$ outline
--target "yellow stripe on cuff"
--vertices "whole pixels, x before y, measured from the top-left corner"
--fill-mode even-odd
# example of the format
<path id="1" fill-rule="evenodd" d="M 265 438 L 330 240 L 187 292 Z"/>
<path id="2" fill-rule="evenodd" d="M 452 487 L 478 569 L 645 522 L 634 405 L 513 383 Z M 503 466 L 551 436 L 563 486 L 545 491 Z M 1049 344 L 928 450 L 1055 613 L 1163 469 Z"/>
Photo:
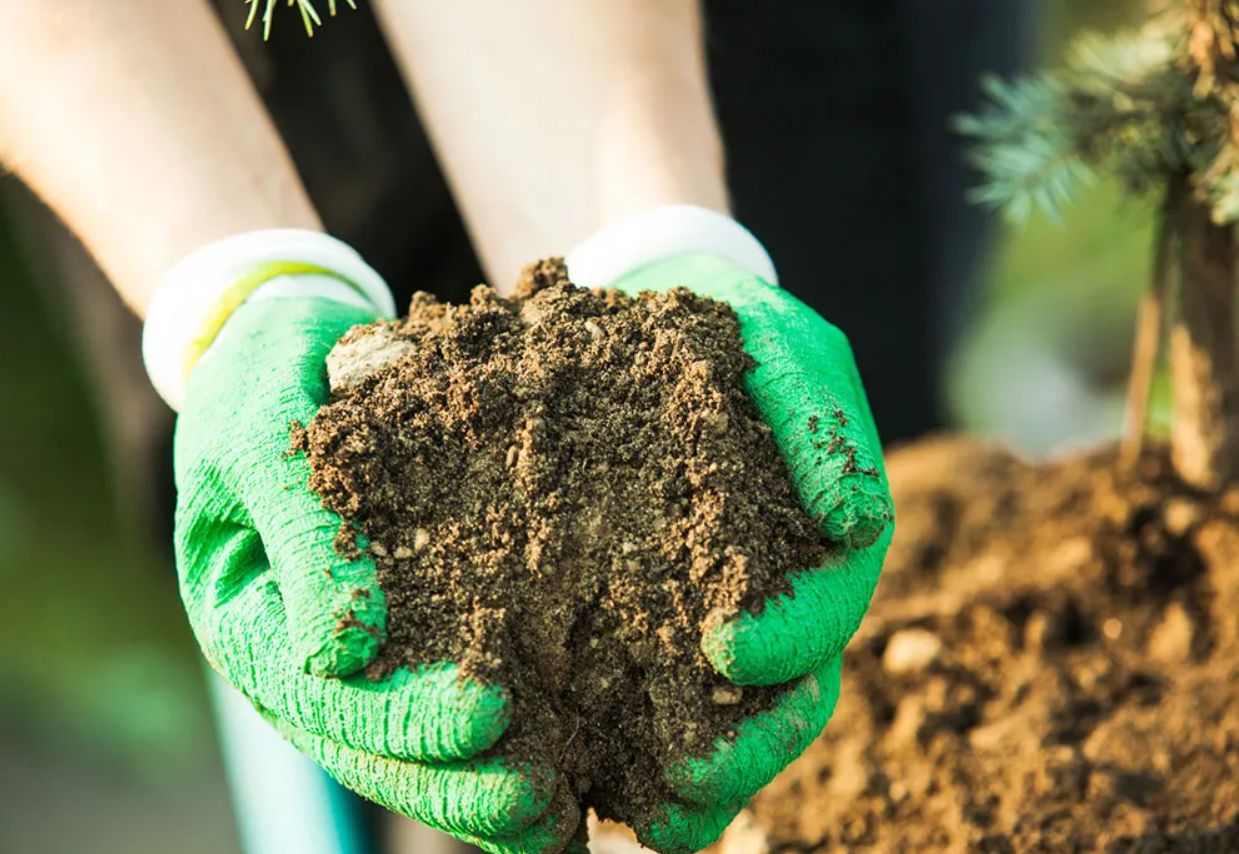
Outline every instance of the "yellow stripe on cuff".
<path id="1" fill-rule="evenodd" d="M 211 345 L 230 316 L 252 293 L 265 283 L 282 276 L 311 274 L 329 276 L 347 285 L 369 301 L 369 297 L 360 286 L 337 272 L 314 264 L 291 262 L 266 262 L 255 265 L 249 273 L 236 280 L 210 307 L 203 317 L 196 334 L 186 343 L 183 353 L 183 376 L 186 381 L 196 363 Z"/>

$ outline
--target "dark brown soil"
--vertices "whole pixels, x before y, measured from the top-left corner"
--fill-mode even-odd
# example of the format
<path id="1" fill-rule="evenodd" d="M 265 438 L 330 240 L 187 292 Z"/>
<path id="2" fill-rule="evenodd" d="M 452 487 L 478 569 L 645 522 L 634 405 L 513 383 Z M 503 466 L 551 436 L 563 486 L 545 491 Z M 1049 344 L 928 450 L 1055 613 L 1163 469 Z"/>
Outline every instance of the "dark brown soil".
<path id="1" fill-rule="evenodd" d="M 1239 843 L 1239 490 L 1219 496 L 1197 496 L 1170 475 L 1161 452 L 1146 457 L 1140 481 L 1115 477 L 1110 449 L 1034 467 L 996 448 L 945 439 L 910 447 L 887 458 L 900 526 L 875 603 L 845 662 L 842 700 L 832 723 L 808 752 L 756 798 L 719 843 L 725 854 L 864 852 L 868 854 L 1023 854 L 1027 852 L 1106 852 L 1112 854 L 1236 854 Z"/>
<path id="2" fill-rule="evenodd" d="M 716 674 L 698 647 L 704 626 L 785 589 L 788 570 L 820 564 L 827 546 L 798 502 L 772 437 L 747 398 L 743 379 L 750 367 L 731 308 L 681 290 L 635 297 L 571 287 L 557 262 L 528 269 L 511 300 L 480 285 L 467 306 L 442 305 L 425 293 L 415 296 L 407 320 L 354 329 L 340 344 L 348 347 L 375 333 L 405 354 L 326 406 L 295 442 L 313 464 L 312 486 L 336 512 L 362 527 L 390 608 L 387 640 L 370 672 L 376 678 L 399 667 L 444 660 L 460 663 L 464 673 L 510 686 L 516 699 L 513 726 L 494 750 L 501 754 L 554 763 L 567 774 L 582 804 L 626 823 L 668 800 L 660 770 L 687 755 L 703 755 L 743 717 L 770 706 L 775 689 L 735 689 Z"/>

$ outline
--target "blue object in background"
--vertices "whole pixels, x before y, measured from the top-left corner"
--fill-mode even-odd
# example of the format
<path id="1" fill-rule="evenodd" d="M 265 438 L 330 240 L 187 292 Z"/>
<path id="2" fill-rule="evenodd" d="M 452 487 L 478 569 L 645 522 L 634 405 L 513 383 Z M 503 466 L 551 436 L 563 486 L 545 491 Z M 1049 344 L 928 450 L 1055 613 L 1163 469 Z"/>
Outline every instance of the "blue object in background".
<path id="1" fill-rule="evenodd" d="M 267 724 L 245 698 L 212 671 L 206 671 L 239 832 L 244 854 L 375 854 L 376 848 L 366 820 L 364 802 L 332 780 L 321 768 L 293 748 Z"/>

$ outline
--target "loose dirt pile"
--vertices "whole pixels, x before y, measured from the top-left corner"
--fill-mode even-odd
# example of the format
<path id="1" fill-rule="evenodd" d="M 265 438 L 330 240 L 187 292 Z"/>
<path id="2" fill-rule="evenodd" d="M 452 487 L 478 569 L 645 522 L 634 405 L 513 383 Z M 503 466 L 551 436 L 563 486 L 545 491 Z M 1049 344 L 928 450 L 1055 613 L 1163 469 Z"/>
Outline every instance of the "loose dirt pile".
<path id="1" fill-rule="evenodd" d="M 1234 854 L 1239 851 L 1239 490 L 1219 496 L 1197 496 L 1174 478 L 1160 453 L 1145 458 L 1140 481 L 1116 478 L 1110 449 L 1035 468 L 992 446 L 945 440 L 913 446 L 887 458 L 900 525 L 875 602 L 845 661 L 842 699 L 831 725 L 807 753 L 756 798 L 718 845 L 727 854 L 866 852 L 870 854 L 1007 854 L 1081 852 L 1116 854 Z"/>
<path id="2" fill-rule="evenodd" d="M 512 300 L 479 286 L 467 306 L 444 306 L 425 293 L 415 296 L 408 319 L 354 329 L 328 360 L 339 393 L 293 441 L 312 463 L 311 487 L 341 516 L 361 526 L 389 606 L 388 638 L 370 675 L 435 661 L 457 661 L 465 674 L 510 686 L 516 703 L 513 725 L 494 752 L 556 765 L 565 772 L 582 804 L 625 823 L 668 800 L 660 770 L 689 755 L 703 755 L 742 718 L 770 706 L 776 689 L 738 689 L 719 677 L 698 648 L 703 627 L 787 589 L 786 571 L 820 564 L 828 547 L 799 505 L 769 429 L 760 421 L 743 388 L 750 367 L 731 308 L 682 290 L 637 296 L 573 288 L 560 264 L 547 262 L 527 270 Z M 345 529 L 339 547 L 349 549 L 355 534 Z"/>

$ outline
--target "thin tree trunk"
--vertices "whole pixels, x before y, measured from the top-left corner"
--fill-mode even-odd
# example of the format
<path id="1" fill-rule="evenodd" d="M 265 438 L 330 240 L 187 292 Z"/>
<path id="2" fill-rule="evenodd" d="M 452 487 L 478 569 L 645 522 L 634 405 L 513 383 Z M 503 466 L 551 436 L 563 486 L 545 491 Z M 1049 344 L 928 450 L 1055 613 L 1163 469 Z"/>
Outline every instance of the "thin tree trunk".
<path id="1" fill-rule="evenodd" d="M 1158 218 L 1154 261 L 1150 285 L 1139 305 L 1128 392 L 1125 429 L 1120 446 L 1120 460 L 1123 467 L 1132 468 L 1138 461 L 1143 447 L 1152 385 L 1162 347 L 1164 320 L 1171 276 L 1175 234 L 1174 228 L 1176 212 L 1181 203 L 1182 180 L 1173 180 L 1169 186 Z"/>
<path id="2" fill-rule="evenodd" d="M 1203 489 L 1214 489 L 1239 479 L 1239 366 L 1235 338 L 1235 300 L 1236 244 L 1233 228 L 1217 226 L 1211 221 L 1209 208 L 1190 195 L 1185 195 L 1175 217 L 1179 239 L 1181 280 L 1177 313 L 1171 335 L 1171 364 L 1174 389 L 1174 421 L 1172 431 L 1172 456 L 1177 470 L 1186 482 Z"/>

